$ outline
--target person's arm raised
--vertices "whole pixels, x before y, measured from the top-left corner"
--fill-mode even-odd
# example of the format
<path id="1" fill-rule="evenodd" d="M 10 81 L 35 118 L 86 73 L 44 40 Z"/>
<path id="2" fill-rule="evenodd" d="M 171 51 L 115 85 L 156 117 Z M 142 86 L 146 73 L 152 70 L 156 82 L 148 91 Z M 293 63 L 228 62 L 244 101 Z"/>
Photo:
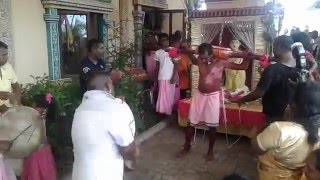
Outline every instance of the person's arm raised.
<path id="1" fill-rule="evenodd" d="M 248 59 L 243 59 L 242 63 L 241 64 L 237 64 L 232 62 L 226 61 L 222 62 L 224 63 L 224 67 L 235 70 L 246 70 L 248 68 L 250 60 Z"/>
<path id="2" fill-rule="evenodd" d="M 197 59 L 194 55 L 195 53 L 195 51 L 194 50 L 186 49 L 181 49 L 180 52 L 181 53 L 187 54 L 190 60 L 193 65 L 198 65 L 199 63 L 198 57 Z"/>

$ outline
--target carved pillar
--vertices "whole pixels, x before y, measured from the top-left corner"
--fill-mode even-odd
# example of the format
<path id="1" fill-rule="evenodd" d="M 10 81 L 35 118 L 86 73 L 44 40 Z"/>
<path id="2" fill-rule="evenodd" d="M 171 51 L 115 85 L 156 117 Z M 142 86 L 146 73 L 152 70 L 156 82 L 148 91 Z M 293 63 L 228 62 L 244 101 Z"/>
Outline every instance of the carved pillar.
<path id="1" fill-rule="evenodd" d="M 144 20 L 145 12 L 139 10 L 135 10 L 132 12 L 134 19 L 134 26 L 135 44 L 135 65 L 138 67 L 142 67 L 142 31 Z"/>
<path id="2" fill-rule="evenodd" d="M 46 8 L 45 10 L 44 19 L 46 23 L 47 33 L 47 46 L 48 50 L 49 68 L 49 75 L 50 79 L 56 80 L 61 78 L 60 58 L 60 54 L 59 33 L 59 17 L 57 9 L 53 8 Z"/>
<path id="3" fill-rule="evenodd" d="M 0 40 L 8 45 L 9 57 L 9 62 L 13 65 L 14 65 L 13 48 L 12 28 L 11 15 L 11 0 L 0 0 Z"/>
<path id="4" fill-rule="evenodd" d="M 108 42 L 109 34 L 108 35 L 109 31 L 109 28 L 110 24 L 109 26 L 108 14 L 103 14 L 103 42 L 105 50 L 104 57 L 104 58 L 107 64 L 108 62 L 109 64 L 108 59 L 108 50 L 109 46 Z"/>

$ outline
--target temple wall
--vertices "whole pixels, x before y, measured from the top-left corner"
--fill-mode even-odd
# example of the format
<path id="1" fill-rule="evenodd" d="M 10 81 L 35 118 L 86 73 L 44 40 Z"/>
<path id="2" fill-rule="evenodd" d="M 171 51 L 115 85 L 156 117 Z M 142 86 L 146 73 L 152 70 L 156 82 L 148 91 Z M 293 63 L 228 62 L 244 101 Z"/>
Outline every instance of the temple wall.
<path id="1" fill-rule="evenodd" d="M 130 1 L 124 0 L 120 0 L 120 13 L 119 18 L 122 22 L 124 29 L 124 33 L 125 39 L 130 41 L 131 42 L 135 41 L 134 40 L 134 19 L 132 13 L 134 9 L 133 3 Z"/>
<path id="2" fill-rule="evenodd" d="M 168 8 L 168 10 L 185 10 L 187 7 L 184 0 L 167 0 Z"/>
<path id="3" fill-rule="evenodd" d="M 265 4 L 264 1 L 265 0 L 232 0 L 234 1 L 227 2 L 223 2 L 207 3 L 207 9 L 221 9 L 238 8 L 250 7 L 259 6 L 263 6 Z"/>
<path id="4" fill-rule="evenodd" d="M 183 24 L 182 20 L 183 18 L 183 14 L 181 13 L 174 13 L 172 16 L 172 22 L 175 22 L 173 23 L 172 24 L 172 33 L 173 33 L 178 30 L 181 31 L 183 31 Z M 187 9 L 187 5 L 181 0 L 167 0 L 168 8 L 167 10 L 185 10 Z M 169 14 L 163 14 L 163 22 L 161 31 L 169 34 L 169 20 L 170 18 Z"/>
<path id="5" fill-rule="evenodd" d="M 43 17 L 44 9 L 42 5 L 40 0 L 30 0 L 26 1 L 16 0 L 11 0 L 11 11 L 13 46 L 13 54 L 15 65 L 15 70 L 19 79 L 19 83 L 23 83 L 32 82 L 30 75 L 37 76 L 43 76 L 44 74 L 48 74 L 48 61 L 46 33 L 46 25 Z"/>

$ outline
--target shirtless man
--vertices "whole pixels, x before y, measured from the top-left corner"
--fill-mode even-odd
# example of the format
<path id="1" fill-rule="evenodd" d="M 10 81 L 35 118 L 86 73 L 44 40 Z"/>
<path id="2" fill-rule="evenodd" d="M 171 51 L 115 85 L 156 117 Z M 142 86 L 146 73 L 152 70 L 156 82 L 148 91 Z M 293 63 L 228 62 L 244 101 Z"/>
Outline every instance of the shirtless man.
<path id="1" fill-rule="evenodd" d="M 192 98 L 191 105 L 189 113 L 189 124 L 185 131 L 185 143 L 182 150 L 177 153 L 177 157 L 181 157 L 185 155 L 190 151 L 191 147 L 191 141 L 193 134 L 194 136 L 195 128 L 193 127 L 200 125 L 206 125 L 209 129 L 209 147 L 206 158 L 209 161 L 213 160 L 213 148 L 215 141 L 216 127 L 220 126 L 219 125 L 220 109 L 220 100 L 222 84 L 222 76 L 224 72 L 225 68 L 237 70 L 244 70 L 249 66 L 249 61 L 245 60 L 240 64 L 236 64 L 232 62 L 225 60 L 221 60 L 213 57 L 212 49 L 212 45 L 204 43 L 199 46 L 199 57 L 197 58 L 189 51 L 189 56 L 193 64 L 199 66 L 199 82 L 198 91 L 194 94 Z"/>

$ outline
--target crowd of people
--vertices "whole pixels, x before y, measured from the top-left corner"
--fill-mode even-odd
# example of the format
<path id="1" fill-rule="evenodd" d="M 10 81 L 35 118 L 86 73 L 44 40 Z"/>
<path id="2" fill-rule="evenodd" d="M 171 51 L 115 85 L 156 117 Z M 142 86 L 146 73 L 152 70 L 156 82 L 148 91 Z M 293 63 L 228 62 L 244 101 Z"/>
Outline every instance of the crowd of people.
<path id="1" fill-rule="evenodd" d="M 258 170 L 260 179 L 290 179 L 294 180 L 303 179 L 315 180 L 320 178 L 319 173 L 319 163 L 317 156 L 320 141 L 319 136 L 320 125 L 319 120 L 320 106 L 318 98 L 320 92 L 318 79 L 319 79 L 317 67 L 317 45 L 314 40 L 317 36 L 315 35 L 311 37 L 306 32 L 295 32 L 289 36 L 284 35 L 276 38 L 273 45 L 274 59 L 276 63 L 269 66 L 264 70 L 256 89 L 247 95 L 239 99 L 235 99 L 231 102 L 241 105 L 247 102 L 256 100 L 262 97 L 263 112 L 266 117 L 266 129 L 253 139 L 252 145 L 257 151 L 259 159 L 259 163 Z M 177 153 L 177 157 L 182 157 L 189 153 L 191 148 L 191 140 L 194 133 L 194 127 L 201 125 L 206 125 L 209 129 L 209 147 L 206 158 L 208 160 L 213 160 L 213 147 L 215 139 L 216 127 L 219 126 L 222 78 L 225 68 L 240 70 L 248 68 L 248 60 L 253 58 L 249 52 L 241 64 L 237 64 L 229 61 L 220 60 L 215 57 L 212 52 L 212 45 L 204 43 L 199 46 L 197 59 L 193 54 L 194 52 L 188 48 L 170 43 L 171 47 L 176 47 L 181 49 L 181 56 L 185 56 L 189 60 L 189 64 L 197 65 L 199 68 L 199 84 L 197 92 L 191 97 L 191 105 L 188 118 L 189 124 L 185 131 L 185 143 L 182 150 Z M 152 72 L 155 82 L 157 81 L 156 76 L 156 70 L 162 71 L 163 66 L 157 69 L 156 61 L 164 61 L 168 62 L 170 54 L 166 50 L 169 46 L 159 46 L 160 50 L 156 50 L 155 38 L 152 37 L 150 48 L 146 55 L 147 72 Z M 306 51 L 305 55 L 308 63 L 307 69 L 309 73 L 307 82 L 298 82 L 300 74 L 300 55 L 294 44 L 298 42 L 301 43 Z M 175 70 L 175 62 L 171 59 L 170 74 L 165 80 L 176 79 Z M 167 54 L 167 59 L 163 59 L 159 58 L 159 51 Z M 286 119 L 285 114 L 289 112 L 291 114 L 290 119 Z M 162 45 L 163 40 L 159 35 L 159 45 Z M 167 96 L 171 98 L 171 106 L 174 100 L 174 96 Z M 178 63 L 178 67 L 183 65 L 186 63 Z M 162 112 L 158 107 L 157 102 L 157 112 Z M 162 98 L 158 95 L 158 101 Z M 154 67 L 149 65 L 155 63 Z M 178 72 L 178 79 L 181 73 Z M 189 68 L 184 68 L 184 70 L 189 70 Z M 171 36 L 174 40 L 175 35 Z M 188 77 L 190 81 L 190 73 Z M 162 91 L 162 94 L 167 93 Z M 166 41 L 168 37 L 166 34 Z"/>
<path id="2" fill-rule="evenodd" d="M 273 45 L 274 59 L 276 63 L 268 66 L 263 72 L 256 89 L 242 98 L 231 100 L 240 106 L 244 103 L 262 98 L 263 113 L 266 117 L 266 128 L 257 137 L 252 139 L 252 146 L 256 151 L 258 158 L 258 171 L 260 180 L 284 179 L 293 180 L 320 180 L 320 85 L 317 74 L 317 53 L 318 49 L 316 32 L 311 38 L 306 32 L 295 32 L 291 36 L 283 35 L 276 38 Z M 134 117 L 124 98 L 115 97 L 113 83 L 120 78 L 119 72 L 110 71 L 102 60 L 104 46 L 101 41 L 93 39 L 88 44 L 88 57 L 83 61 L 80 76 L 80 82 L 83 99 L 81 104 L 75 112 L 72 128 L 72 140 L 74 147 L 74 160 L 72 180 L 103 180 L 108 179 L 119 180 L 123 179 L 124 164 L 128 161 L 135 162 L 140 154 L 138 143 L 135 139 L 135 126 Z M 224 91 L 222 90 L 224 69 L 239 70 L 244 70 L 248 68 L 250 60 L 256 56 L 249 52 L 243 54 L 241 63 L 219 59 L 213 53 L 211 44 L 203 43 L 198 48 L 196 58 L 188 40 L 182 40 L 182 33 L 178 31 L 171 36 L 164 34 L 154 35 L 150 33 L 147 35 L 148 43 L 145 49 L 145 67 L 156 98 L 155 108 L 158 113 L 170 116 L 175 110 L 175 105 L 179 99 L 189 97 L 190 85 L 190 68 L 191 64 L 199 67 L 199 84 L 197 90 L 191 98 L 191 105 L 189 113 L 189 123 L 185 130 L 185 139 L 184 146 L 176 155 L 181 158 L 188 154 L 191 148 L 191 142 L 196 126 L 205 125 L 209 128 L 209 147 L 206 153 L 206 160 L 210 161 L 214 159 L 214 153 L 213 149 L 216 135 L 216 129 L 219 125 L 221 103 Z M 56 180 L 57 176 L 55 164 L 50 147 L 44 135 L 40 148 L 24 160 L 23 172 L 21 176 L 21 180 Z M 4 113 L 13 106 L 20 105 L 21 91 L 13 69 L 8 62 L 8 46 L 0 41 L 0 113 Z M 50 93 L 36 95 L 33 108 L 38 111 L 42 118 L 44 127 L 54 105 L 54 97 Z M 0 141 L 0 179 L 15 180 L 15 176 L 4 157 L 5 153 L 9 151 L 12 145 L 12 141 Z M 303 82 L 298 82 L 300 69 L 299 64 L 301 55 L 293 45 L 297 42 L 301 42 L 307 51 L 305 55 L 308 61 L 309 80 Z M 247 179 L 237 175 L 232 175 L 224 179 Z M 173 48 L 178 49 L 179 56 L 172 52 Z M 290 119 L 285 116 L 286 111 L 291 114 Z"/>

